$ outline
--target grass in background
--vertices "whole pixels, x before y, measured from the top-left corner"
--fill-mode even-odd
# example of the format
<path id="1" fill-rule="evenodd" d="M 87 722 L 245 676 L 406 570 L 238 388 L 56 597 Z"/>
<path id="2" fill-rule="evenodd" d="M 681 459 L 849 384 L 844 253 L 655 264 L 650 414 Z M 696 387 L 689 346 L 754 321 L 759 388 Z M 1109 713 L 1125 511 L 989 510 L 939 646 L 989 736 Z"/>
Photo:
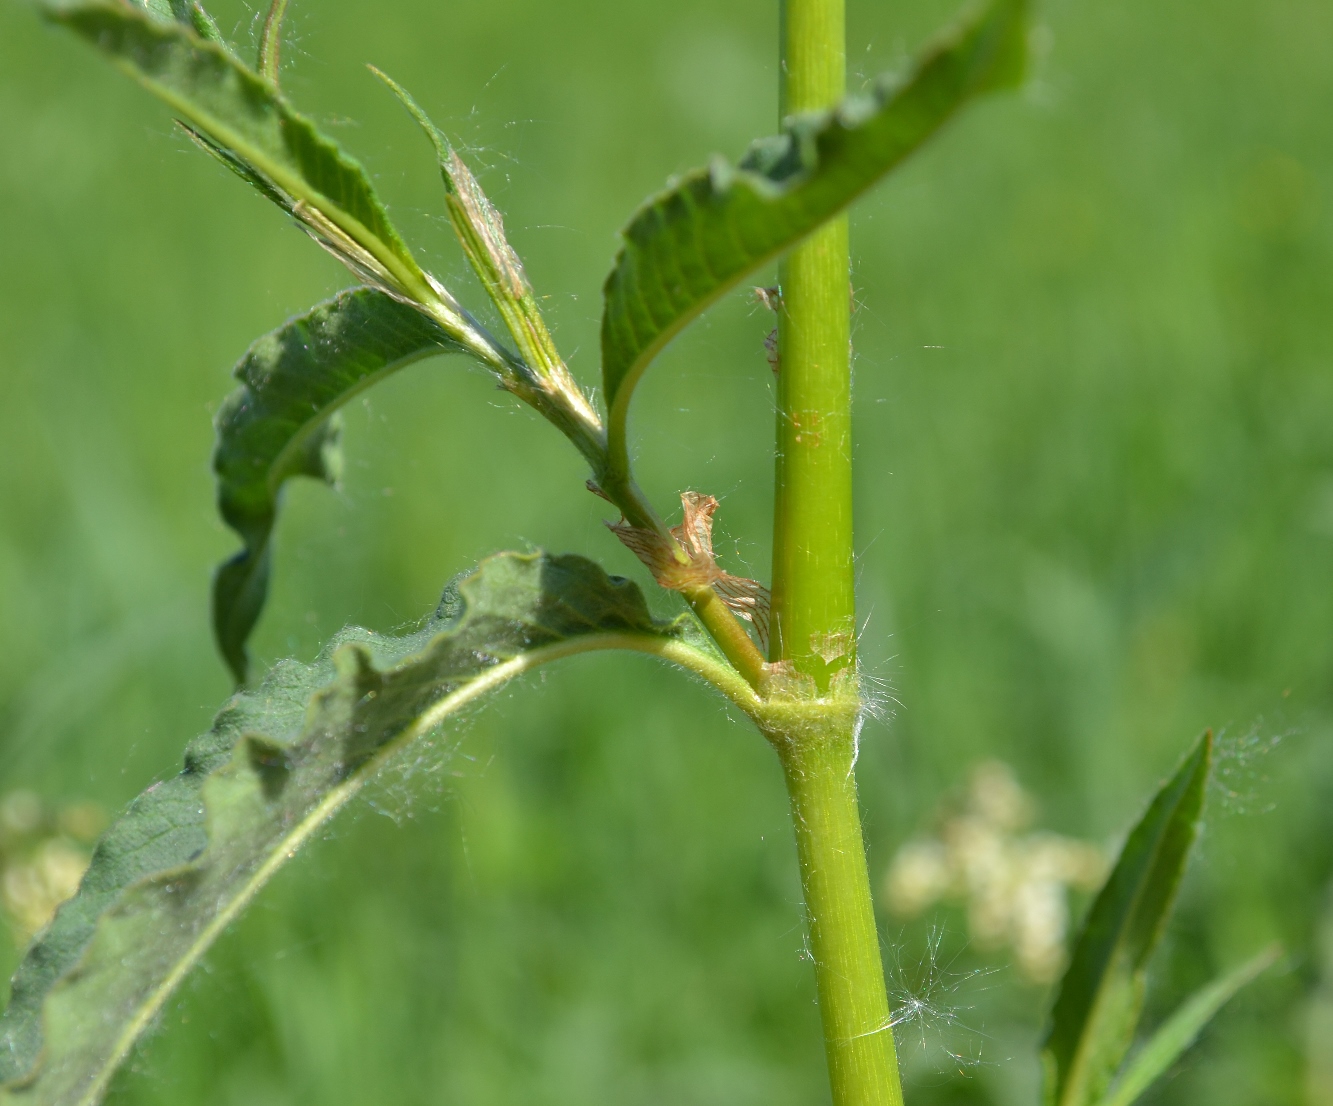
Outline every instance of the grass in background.
<path id="1" fill-rule="evenodd" d="M 1161 1011 L 1266 938 L 1281 937 L 1295 966 L 1238 999 L 1154 1102 L 1327 1104 L 1307 1093 L 1302 1052 L 1319 1053 L 1317 927 L 1333 862 L 1333 263 L 1333 73 L 1325 62 L 1333 15 L 1314 0 L 1102 5 L 1048 4 L 1047 56 L 1026 96 L 983 105 L 852 214 L 860 306 L 855 317 L 865 662 L 892 692 L 887 721 L 866 733 L 860 770 L 873 869 L 880 872 L 980 758 L 999 755 L 1041 799 L 1043 826 L 1101 841 L 1123 828 L 1187 739 L 1208 724 L 1228 730 L 1233 757 L 1156 981 Z M 627 733 L 615 703 L 590 694 L 609 659 L 586 658 L 514 690 L 298 861 L 208 958 L 113 1093 L 115 1103 L 808 1103 L 825 1094 L 811 980 L 800 961 L 799 888 L 776 763 L 717 706 L 642 661 L 616 667 L 626 701 L 657 703 L 654 729 Z M 0 412 L 0 608 L 11 646 L 0 658 L 0 786 L 115 808 L 178 765 L 179 750 L 229 690 L 206 628 L 207 573 L 233 546 L 210 509 L 210 417 L 249 338 L 347 282 L 341 271 L 173 132 L 164 113 L 81 47 L 12 4 L 0 10 L 1 334 L 8 402 Z M 345 0 L 295 7 L 285 84 L 328 123 L 373 172 L 400 223 L 437 244 L 425 261 L 453 283 L 466 282 L 420 138 L 361 65 L 388 67 L 490 168 L 483 178 L 541 290 L 581 378 L 594 378 L 599 284 L 621 220 L 664 177 L 774 129 L 772 5 L 398 3 L 387 10 Z M 447 577 L 487 552 L 528 542 L 595 555 L 626 575 L 640 570 L 597 532 L 604 505 L 579 491 L 578 461 L 478 371 L 444 358 L 415 367 L 350 411 L 344 492 L 294 486 L 280 530 L 273 601 L 255 642 L 261 658 L 310 654 L 347 620 L 386 630 L 424 615 Z M 725 553 L 766 575 L 765 530 L 773 387 L 762 344 L 771 317 L 737 294 L 668 352 L 637 423 L 643 481 L 659 502 L 684 485 L 724 496 Z M 947 911 L 906 926 L 900 988 L 930 1000 L 921 1023 L 903 1027 L 913 1103 L 1032 1102 L 1037 1074 L 1010 1059 L 1030 1055 L 1047 996 L 968 942 L 964 916 Z M 919 1 L 852 7 L 850 41 L 872 44 L 855 68 L 867 77 L 899 59 L 949 8 Z M 469 482 L 456 479 L 479 440 L 496 462 Z M 248 26 L 252 12 L 219 4 L 224 28 Z M 723 401 L 708 412 L 689 407 L 701 386 Z M 620 167 L 590 183 L 585 165 Z"/>

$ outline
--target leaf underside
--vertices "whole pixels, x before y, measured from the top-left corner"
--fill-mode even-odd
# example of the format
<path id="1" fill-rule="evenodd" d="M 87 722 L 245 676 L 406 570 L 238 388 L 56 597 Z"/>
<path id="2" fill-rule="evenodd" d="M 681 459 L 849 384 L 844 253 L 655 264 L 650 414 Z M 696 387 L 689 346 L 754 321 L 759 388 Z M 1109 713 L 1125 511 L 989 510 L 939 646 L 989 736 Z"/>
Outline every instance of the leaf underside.
<path id="1" fill-rule="evenodd" d="M 397 369 L 438 352 L 464 352 L 441 328 L 411 307 L 380 291 L 365 289 L 345 292 L 295 318 L 253 344 L 234 371 L 241 385 L 225 402 L 216 418 L 217 440 L 214 456 L 219 510 L 225 520 L 242 538 L 245 548 L 218 568 L 213 581 L 213 624 L 218 646 L 239 684 L 245 681 L 247 668 L 246 642 L 261 612 L 266 597 L 270 568 L 270 544 L 282 485 L 290 476 L 305 475 L 336 484 L 342 466 L 335 412 L 358 393 Z"/>
<path id="2" fill-rule="evenodd" d="M 314 230 L 354 269 L 390 265 L 419 280 L 422 273 L 393 225 L 361 165 L 345 153 L 286 101 L 275 84 L 242 63 L 223 43 L 199 30 L 207 19 L 198 6 L 151 0 L 146 6 L 108 0 L 42 0 L 43 12 L 100 47 L 115 63 L 164 101 L 205 145 L 264 193 Z M 345 250 L 348 238 L 374 246 L 374 258 Z"/>
<path id="3" fill-rule="evenodd" d="M 1043 1057 L 1047 1073 L 1046 1101 L 1057 1106 L 1088 1106 L 1101 1098 L 1129 1048 L 1142 1009 L 1145 967 L 1163 932 L 1198 831 L 1211 765 L 1213 738 L 1206 732 L 1159 792 L 1132 831 L 1111 874 L 1089 911 L 1053 1008 Z"/>
<path id="4" fill-rule="evenodd" d="M 287 661 L 276 666 L 259 689 L 238 694 L 221 710 L 212 729 L 188 746 L 182 773 L 143 792 L 101 839 L 79 890 L 29 949 L 13 981 L 11 1001 L 0 1020 L 0 1102 L 41 1106 L 91 1106 L 100 1099 L 114 1070 L 187 971 L 276 869 L 396 751 L 496 685 L 537 665 L 572 653 L 614 647 L 652 650 L 688 632 L 687 622 L 655 622 L 638 587 L 577 556 L 499 554 L 449 586 L 438 611 L 418 633 L 395 639 L 352 628 L 340 634 L 313 665 Z"/>
<path id="5" fill-rule="evenodd" d="M 718 158 L 710 167 L 693 171 L 638 210 L 623 233 L 624 243 L 605 285 L 602 327 L 603 382 L 612 422 L 623 421 L 629 394 L 648 363 L 680 329 L 747 274 L 775 258 L 838 213 L 931 137 L 970 98 L 1020 81 L 1026 57 L 1026 0 L 991 0 L 965 16 L 955 28 L 921 56 L 905 81 L 880 80 L 868 95 L 849 98 L 831 112 L 794 118 L 783 135 L 756 143 L 736 167 Z"/>

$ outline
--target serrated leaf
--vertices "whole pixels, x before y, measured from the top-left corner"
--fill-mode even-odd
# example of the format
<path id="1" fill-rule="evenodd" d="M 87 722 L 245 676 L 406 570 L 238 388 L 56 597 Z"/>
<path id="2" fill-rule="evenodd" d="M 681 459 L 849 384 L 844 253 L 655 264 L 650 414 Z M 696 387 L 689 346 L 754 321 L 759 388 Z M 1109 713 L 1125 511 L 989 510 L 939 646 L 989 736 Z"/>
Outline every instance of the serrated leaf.
<path id="1" fill-rule="evenodd" d="M 247 668 L 246 643 L 265 603 L 270 569 L 270 542 L 282 486 L 288 478 L 302 474 L 335 483 L 339 474 L 338 428 L 332 417 L 339 408 L 370 385 L 410 363 L 440 352 L 466 352 L 438 326 L 414 309 L 377 290 L 347 291 L 295 318 L 253 344 L 234 370 L 240 386 L 225 402 L 216 418 L 217 440 L 214 456 L 219 512 L 245 543 L 242 551 L 219 567 L 213 582 L 213 624 L 218 647 L 239 683 L 244 683 Z"/>
<path id="2" fill-rule="evenodd" d="M 397 751 L 494 687 L 543 663 L 585 651 L 622 647 L 657 654 L 699 669 L 716 664 L 682 639 L 690 624 L 654 621 L 638 588 L 578 556 L 499 554 L 450 586 L 437 614 L 416 634 L 394 639 L 355 629 L 341 633 L 313 665 L 284 661 L 256 691 L 238 694 L 222 709 L 211 731 L 189 745 L 182 774 L 146 790 L 103 836 L 78 892 L 28 951 L 14 979 L 11 1001 L 0 1020 L 0 1103 L 39 1106 L 90 1106 L 99 1101 L 116 1067 L 190 968 L 277 869 Z"/>
<path id="3" fill-rule="evenodd" d="M 1197 833 L 1211 766 L 1213 735 L 1205 733 L 1159 792 L 1132 831 L 1111 874 L 1089 911 L 1053 1008 L 1043 1057 L 1047 1074 L 1046 1100 L 1056 1106 L 1088 1106 L 1101 1098 L 1129 1047 L 1142 1009 L 1145 967 L 1165 927 Z"/>
<path id="4" fill-rule="evenodd" d="M 551 373 L 536 372 L 477 323 L 439 282 L 419 267 L 391 223 L 364 170 L 286 101 L 274 80 L 246 66 L 227 47 L 197 30 L 195 17 L 205 18 L 202 9 L 179 0 L 142 0 L 156 5 L 156 13 L 127 0 L 40 0 L 43 12 L 99 46 L 122 69 L 167 103 L 193 140 L 294 217 L 317 241 L 342 261 L 363 283 L 412 304 L 499 376 L 504 387 L 534 406 L 565 433 L 599 470 L 605 455 L 604 432 L 594 411 L 567 373 L 557 382 Z M 275 3 L 266 24 L 262 65 L 276 74 L 277 31 L 284 5 Z"/>
<path id="5" fill-rule="evenodd" d="M 781 137 L 758 142 L 735 168 L 721 160 L 689 174 L 639 209 L 623 233 L 624 243 L 605 285 L 601 341 L 604 384 L 613 450 L 623 461 L 625 420 L 631 392 L 647 365 L 677 332 L 746 275 L 781 254 L 846 207 L 927 140 L 970 98 L 1018 82 L 1025 64 L 1027 0 L 990 0 L 964 17 L 951 32 L 922 54 L 905 80 L 880 79 L 869 95 L 852 97 L 830 112 L 795 118 Z"/>
<path id="6" fill-rule="evenodd" d="M 265 184 L 264 193 L 278 201 L 365 280 L 399 291 L 423 303 L 433 300 L 431 285 L 391 223 L 363 168 L 289 105 L 273 83 L 245 65 L 211 36 L 200 35 L 192 5 L 151 1 L 176 19 L 113 0 L 44 0 L 43 11 L 100 47 L 116 64 L 164 101 L 194 131 Z"/>
<path id="7" fill-rule="evenodd" d="M 1160 1027 L 1126 1067 L 1107 1096 L 1100 1102 L 1098 1106 L 1130 1106 L 1193 1044 L 1204 1027 L 1235 994 L 1275 962 L 1281 954 L 1280 946 L 1272 946 L 1201 990 L 1188 1000 Z"/>

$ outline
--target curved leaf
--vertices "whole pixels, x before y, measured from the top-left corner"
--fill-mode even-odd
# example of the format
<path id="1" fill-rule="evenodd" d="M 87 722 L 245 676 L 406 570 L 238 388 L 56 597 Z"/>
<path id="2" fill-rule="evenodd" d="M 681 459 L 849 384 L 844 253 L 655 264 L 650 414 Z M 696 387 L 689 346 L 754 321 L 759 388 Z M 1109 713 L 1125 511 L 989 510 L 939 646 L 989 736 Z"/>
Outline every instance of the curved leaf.
<path id="1" fill-rule="evenodd" d="M 1146 964 L 1161 937 L 1198 830 L 1211 764 L 1213 738 L 1206 732 L 1158 793 L 1129 836 L 1112 873 L 1090 909 L 1053 1008 L 1043 1058 L 1047 1072 L 1047 1101 L 1058 1106 L 1087 1106 L 1101 1098 L 1129 1047 L 1142 1009 Z"/>
<path id="2" fill-rule="evenodd" d="M 746 275 L 787 250 L 857 198 L 928 139 L 971 97 L 1018 82 L 1025 62 L 1027 0 L 991 0 L 963 19 L 952 31 L 921 56 L 905 81 L 880 80 L 868 96 L 851 97 L 831 112 L 794 118 L 782 136 L 756 143 L 736 168 L 719 159 L 707 168 L 694 171 L 640 208 L 623 233 L 624 243 L 603 290 L 602 361 L 613 453 L 623 459 L 625 421 L 630 394 L 646 366 L 679 330 Z"/>
<path id="3" fill-rule="evenodd" d="M 82 885 L 28 952 L 14 980 L 10 1004 L 0 1021 L 0 1103 L 39 1106 L 91 1106 L 100 1099 L 114 1070 L 190 968 L 268 879 L 396 750 L 437 728 L 448 716 L 509 679 L 548 661 L 595 649 L 626 648 L 654 653 L 705 673 L 721 665 L 683 640 L 690 623 L 654 621 L 638 588 L 578 556 L 497 554 L 450 586 L 435 616 L 415 635 L 390 639 L 359 630 L 343 631 L 313 665 L 284 661 L 255 692 L 238 694 L 222 709 L 211 731 L 188 746 L 182 773 L 143 792 L 100 841 Z"/>
<path id="4" fill-rule="evenodd" d="M 420 269 L 390 221 L 363 168 L 289 105 L 274 83 L 249 68 L 220 43 L 197 33 L 191 5 L 152 1 L 160 8 L 183 10 L 175 21 L 117 0 L 44 0 L 43 11 L 103 49 L 113 61 L 166 103 L 219 156 L 297 218 L 363 279 L 429 305 L 446 297 Z"/>
<path id="5" fill-rule="evenodd" d="M 216 419 L 217 439 L 213 462 L 218 482 L 218 507 L 224 519 L 243 539 L 244 549 L 218 569 L 213 582 L 213 624 L 218 646 L 239 684 L 245 681 L 247 666 L 245 644 L 265 602 L 270 566 L 270 541 L 282 484 L 292 476 L 307 475 L 335 484 L 341 468 L 335 411 L 369 385 L 412 362 L 439 352 L 464 352 L 442 329 L 413 308 L 379 291 L 363 289 L 346 292 L 309 310 L 253 344 L 238 365 L 234 374 L 242 384 L 225 402 Z"/>
<path id="6" fill-rule="evenodd" d="M 290 106 L 273 79 L 246 66 L 223 44 L 198 31 L 198 20 L 207 18 L 192 0 L 91 0 L 39 0 L 47 15 L 90 40 L 172 109 L 183 127 L 202 147 L 287 212 L 364 283 L 412 304 L 499 375 L 504 387 L 531 404 L 569 436 L 598 469 L 605 452 L 603 431 L 595 412 L 569 376 L 537 372 L 488 333 L 439 282 L 419 267 L 389 220 L 363 168 Z M 278 25 L 284 5 L 275 3 L 266 24 L 261 64 L 275 73 Z"/>
<path id="7" fill-rule="evenodd" d="M 1199 991 L 1182 1005 L 1152 1036 L 1126 1068 L 1111 1091 L 1098 1106 L 1131 1106 L 1195 1041 L 1206 1024 L 1236 993 L 1274 963 L 1281 954 L 1280 946 L 1271 946 Z"/>

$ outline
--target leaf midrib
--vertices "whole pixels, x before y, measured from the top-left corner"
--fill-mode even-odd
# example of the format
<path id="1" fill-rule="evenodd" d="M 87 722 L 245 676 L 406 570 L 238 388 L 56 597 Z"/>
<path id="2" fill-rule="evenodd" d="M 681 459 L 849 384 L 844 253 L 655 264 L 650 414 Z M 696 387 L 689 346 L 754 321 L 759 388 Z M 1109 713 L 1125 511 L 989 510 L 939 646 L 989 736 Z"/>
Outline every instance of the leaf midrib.
<path id="1" fill-rule="evenodd" d="M 422 303 L 431 303 L 436 299 L 419 266 L 390 247 L 373 231 L 302 177 L 274 164 L 269 157 L 214 115 L 200 110 L 189 99 L 174 92 L 170 86 L 148 76 L 132 63 L 114 55 L 111 59 L 114 65 L 183 116 L 203 126 L 220 140 L 220 145 L 235 150 L 260 169 L 283 191 L 308 203 L 367 251 L 399 282 L 401 287 Z M 189 43 L 191 49 L 213 53 L 229 67 L 239 68 L 236 61 L 219 48 L 203 39 Z M 272 89 L 274 103 L 282 105 L 294 118 L 297 114 L 285 105 L 277 91 Z M 257 75 L 245 74 L 261 81 Z"/>
<path id="2" fill-rule="evenodd" d="M 721 663 L 694 646 L 675 638 L 633 631 L 610 631 L 563 640 L 502 660 L 434 704 L 398 736 L 380 748 L 341 783 L 329 791 L 293 829 L 279 839 L 236 896 L 202 928 L 188 950 L 125 1025 L 104 1065 L 77 1101 L 77 1106 L 96 1106 L 125 1057 L 177 987 L 225 928 L 232 923 L 274 874 L 306 842 L 316 830 L 350 800 L 398 751 L 430 732 L 459 709 L 525 672 L 567 657 L 595 651 L 628 650 L 674 662 L 709 680 L 741 709 L 753 710 L 758 702 L 749 686 Z"/>

